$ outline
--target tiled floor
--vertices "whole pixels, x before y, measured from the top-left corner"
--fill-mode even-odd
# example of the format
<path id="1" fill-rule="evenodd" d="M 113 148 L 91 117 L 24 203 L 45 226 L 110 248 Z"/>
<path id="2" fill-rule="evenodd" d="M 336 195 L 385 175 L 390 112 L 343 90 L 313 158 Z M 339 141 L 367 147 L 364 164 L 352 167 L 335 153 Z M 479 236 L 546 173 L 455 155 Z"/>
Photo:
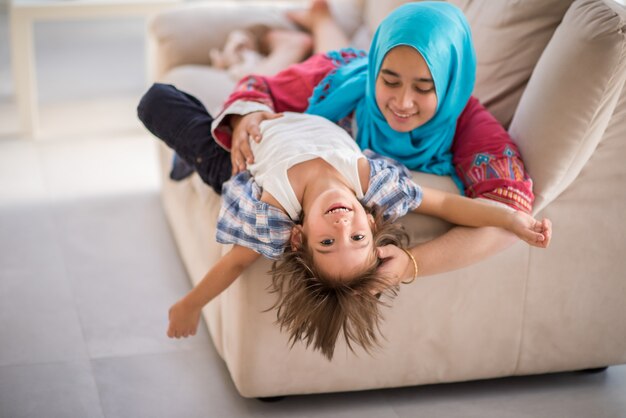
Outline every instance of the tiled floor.
<path id="1" fill-rule="evenodd" d="M 570 373 L 366 392 L 290 397 L 274 404 L 239 397 L 205 330 L 190 340 L 172 341 L 165 337 L 167 307 L 190 288 L 160 204 L 154 140 L 142 131 L 133 117 L 133 106 L 144 83 L 140 76 L 133 84 L 113 86 L 106 69 L 98 71 L 97 65 L 77 85 L 72 83 L 78 74 L 64 71 L 59 54 L 71 61 L 91 45 L 85 41 L 68 51 L 63 41 L 71 37 L 68 30 L 94 36 L 100 52 L 128 56 L 142 52 L 141 31 L 136 26 L 101 28 L 129 38 L 124 52 L 116 51 L 120 44 L 82 26 L 49 25 L 40 29 L 46 38 L 38 52 L 41 71 L 43 139 L 29 142 L 17 134 L 6 63 L 6 16 L 0 15 L 0 238 L 0 418 L 31 417 L 396 417 L 626 417 L 626 366 L 612 367 L 603 373 L 590 375 Z M 101 90 L 88 84 L 101 81 L 108 88 Z M 128 71 L 131 75 L 138 65 L 130 59 Z M 106 92 L 118 89 L 114 97 Z"/>

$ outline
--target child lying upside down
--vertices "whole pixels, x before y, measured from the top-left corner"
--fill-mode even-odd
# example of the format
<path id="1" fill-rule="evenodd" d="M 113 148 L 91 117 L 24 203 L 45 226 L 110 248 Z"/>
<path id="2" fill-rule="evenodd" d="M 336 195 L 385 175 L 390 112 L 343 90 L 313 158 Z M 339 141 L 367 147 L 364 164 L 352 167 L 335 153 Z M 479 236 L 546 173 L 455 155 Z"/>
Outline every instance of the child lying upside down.
<path id="1" fill-rule="evenodd" d="M 261 123 L 262 142 L 251 142 L 255 162 L 223 184 L 222 192 L 223 200 L 217 226 L 217 241 L 234 245 L 189 293 L 170 308 L 168 336 L 177 338 L 195 335 L 203 306 L 223 291 L 260 255 L 275 260 L 272 269 L 272 291 L 277 293 L 277 322 L 289 331 L 292 343 L 302 340 L 332 359 L 336 341 L 342 330 L 349 348 L 353 342 L 367 349 L 377 342 L 375 329 L 380 321 L 380 293 L 394 295 L 401 280 L 384 276 L 376 270 L 385 261 L 379 259 L 379 247 L 390 244 L 402 247 L 406 234 L 393 222 L 410 211 L 439 217 L 452 223 L 469 226 L 495 226 L 507 229 L 531 245 L 544 248 L 550 243 L 551 225 L 547 218 L 540 222 L 524 212 L 419 186 L 412 181 L 408 170 L 400 164 L 372 153 L 363 154 L 354 141 L 344 130 L 324 118 L 308 114 L 287 113 Z M 408 269 L 417 275 L 417 266 L 409 261 Z M 195 161 L 191 155 L 185 155 L 188 160 Z"/>

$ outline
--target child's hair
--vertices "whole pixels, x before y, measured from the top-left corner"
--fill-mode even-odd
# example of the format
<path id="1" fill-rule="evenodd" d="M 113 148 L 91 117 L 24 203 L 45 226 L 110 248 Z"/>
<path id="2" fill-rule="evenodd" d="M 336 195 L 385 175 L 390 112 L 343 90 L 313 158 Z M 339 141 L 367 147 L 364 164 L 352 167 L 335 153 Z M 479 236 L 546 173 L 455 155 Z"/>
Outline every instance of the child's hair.
<path id="1" fill-rule="evenodd" d="M 377 270 L 380 264 L 377 257 L 359 273 L 349 279 L 339 279 L 327 276 L 314 266 L 312 255 L 307 245 L 305 236 L 302 245 L 297 250 L 287 250 L 281 259 L 274 262 L 271 269 L 272 279 L 270 291 L 277 294 L 277 301 L 269 310 L 277 308 L 277 322 L 282 330 L 287 329 L 292 347 L 299 340 L 305 341 L 307 348 L 312 344 L 315 350 L 319 350 L 331 361 L 337 339 L 341 331 L 350 350 L 354 352 L 352 342 L 357 343 L 369 353 L 371 348 L 378 344 L 377 333 L 381 333 L 379 326 L 382 316 L 380 306 L 387 306 L 381 299 L 381 293 L 391 298 L 397 294 L 397 286 L 390 286 L 387 280 Z M 373 248 L 391 244 L 402 247 L 408 242 L 408 236 L 401 225 L 383 219 L 382 210 L 376 209 L 371 211 L 374 216 L 373 239 Z"/>

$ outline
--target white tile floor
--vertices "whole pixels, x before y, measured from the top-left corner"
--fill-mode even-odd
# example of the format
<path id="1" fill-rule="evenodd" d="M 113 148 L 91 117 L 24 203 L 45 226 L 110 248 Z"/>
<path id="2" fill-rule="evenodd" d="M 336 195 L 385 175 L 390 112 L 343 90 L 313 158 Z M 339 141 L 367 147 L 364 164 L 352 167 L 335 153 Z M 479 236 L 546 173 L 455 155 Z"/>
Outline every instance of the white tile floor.
<path id="1" fill-rule="evenodd" d="M 132 82 L 125 80 L 115 87 L 106 67 L 94 65 L 81 80 L 84 72 L 66 71 L 66 64 L 88 54 L 91 36 L 105 58 L 142 55 L 142 26 L 140 22 L 96 26 L 53 24 L 37 29 L 44 38 L 37 53 L 41 75 L 43 140 L 26 141 L 17 134 L 7 59 L 6 16 L 0 16 L 0 418 L 29 417 L 370 417 L 626 417 L 626 366 L 611 367 L 604 373 L 592 375 L 569 373 L 365 392 L 292 397 L 270 404 L 239 397 L 205 330 L 192 340 L 172 341 L 164 337 L 167 307 L 190 288 L 160 205 L 154 141 L 136 123 L 133 107 L 145 83 L 138 75 L 137 62 L 120 60 L 119 74 L 131 74 Z M 65 43 L 80 33 L 81 42 L 69 45 Z M 101 33 L 117 33 L 110 43 Z"/>

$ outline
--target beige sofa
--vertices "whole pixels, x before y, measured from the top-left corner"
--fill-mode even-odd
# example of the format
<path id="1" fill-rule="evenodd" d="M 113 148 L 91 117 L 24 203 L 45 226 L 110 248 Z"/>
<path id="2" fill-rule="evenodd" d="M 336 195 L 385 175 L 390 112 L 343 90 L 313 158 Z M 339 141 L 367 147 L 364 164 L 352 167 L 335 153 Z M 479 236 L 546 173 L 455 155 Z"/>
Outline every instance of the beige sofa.
<path id="1" fill-rule="evenodd" d="M 257 397 L 370 389 L 594 368 L 626 362 L 626 187 L 626 9 L 611 0 L 562 0 L 526 1 L 455 0 L 470 19 L 478 55 L 477 95 L 509 130 L 518 143 L 534 182 L 537 214 L 554 220 L 554 238 L 549 250 L 538 250 L 520 243 L 474 266 L 446 274 L 422 278 L 402 290 L 385 314 L 383 347 L 370 356 L 362 352 L 351 354 L 341 342 L 332 362 L 299 344 L 289 350 L 287 336 L 274 325 L 275 313 L 262 311 L 271 305 L 274 298 L 267 293 L 269 261 L 260 260 L 203 311 L 212 339 L 242 397 Z M 234 85 L 226 73 L 208 67 L 208 49 L 221 46 L 230 30 L 261 22 L 277 26 L 288 25 L 282 14 L 285 4 L 210 5 L 198 3 L 156 15 L 150 24 L 152 79 L 174 84 L 200 98 L 210 110 L 215 110 Z M 219 198 L 195 176 L 177 184 L 167 179 L 171 153 L 162 146 L 163 201 L 176 241 L 192 282 L 197 282 L 226 249 L 213 241 Z M 332 6 L 341 12 L 343 26 L 361 47 L 382 17 L 400 1 L 336 0 Z M 415 241 L 424 241 L 442 233 L 451 226 L 437 220 L 409 214 L 404 220 Z M 453 191 L 451 179 L 416 174 L 417 182 Z"/>

